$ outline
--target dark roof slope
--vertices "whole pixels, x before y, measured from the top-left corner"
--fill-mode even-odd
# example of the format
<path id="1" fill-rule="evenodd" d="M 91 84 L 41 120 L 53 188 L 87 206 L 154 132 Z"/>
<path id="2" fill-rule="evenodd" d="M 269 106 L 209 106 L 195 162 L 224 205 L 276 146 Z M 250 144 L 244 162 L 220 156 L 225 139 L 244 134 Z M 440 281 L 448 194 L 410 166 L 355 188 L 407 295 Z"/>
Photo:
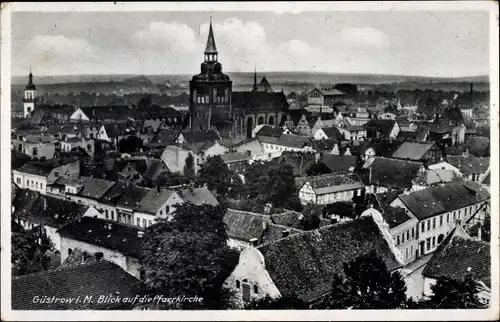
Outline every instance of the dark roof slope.
<path id="1" fill-rule="evenodd" d="M 269 136 L 279 138 L 283 133 L 283 128 L 275 126 L 265 125 L 261 127 L 261 128 L 256 134 L 256 136 Z"/>
<path id="2" fill-rule="evenodd" d="M 43 164 L 38 162 L 29 162 L 24 164 L 24 165 L 17 169 L 17 171 L 24 173 L 36 175 L 41 176 L 48 176 L 54 168 L 57 168 L 55 166 L 47 164 Z"/>
<path id="3" fill-rule="evenodd" d="M 307 170 L 311 166 L 316 162 L 315 154 L 311 153 L 305 153 L 289 151 L 284 151 L 281 155 L 277 160 L 278 161 L 285 164 L 291 165 L 293 169 L 294 175 L 299 176 L 304 176 Z"/>
<path id="4" fill-rule="evenodd" d="M 488 242 L 480 241 L 470 238 L 466 238 L 459 236 L 453 236 L 450 241 L 435 252 L 432 257 L 423 270 L 422 275 L 427 277 L 436 278 L 444 276 L 455 279 L 463 280 L 467 274 L 471 274 L 476 281 L 481 281 L 485 282 L 490 280 L 491 276 L 491 264 L 490 245 Z"/>
<path id="5" fill-rule="evenodd" d="M 130 303 L 125 305 L 121 300 L 116 303 L 98 303 L 97 299 L 101 296 L 119 296 L 123 298 L 133 298 L 137 295 L 146 294 L 147 290 L 144 284 L 126 272 L 117 265 L 107 261 L 103 260 L 86 264 L 67 267 L 14 277 L 12 279 L 12 309 L 17 310 L 81 310 L 90 309 L 94 310 L 115 309 L 131 307 Z M 37 296 L 46 296 L 50 298 L 54 297 L 60 299 L 76 299 L 81 298 L 80 302 L 66 303 L 34 303 L 33 298 Z M 93 302 L 83 301 L 84 296 L 89 296 L 93 298 Z"/>
<path id="6" fill-rule="evenodd" d="M 402 202 L 419 220 L 422 220 L 446 212 L 458 209 L 485 201 L 489 199 L 490 195 L 488 191 L 475 182 L 455 181 L 441 186 L 429 187 L 425 189 L 419 190 L 406 195 L 400 195 L 399 197 Z"/>
<path id="7" fill-rule="evenodd" d="M 206 186 L 202 186 L 204 187 L 199 187 L 191 189 L 186 189 L 179 191 L 179 194 L 185 202 L 190 202 L 196 205 L 201 205 L 205 204 L 214 205 L 214 206 L 219 204 L 217 200 L 214 195 L 210 192 Z"/>
<path id="8" fill-rule="evenodd" d="M 322 154 L 320 158 L 320 162 L 324 164 L 334 173 L 348 173 L 356 167 L 357 163 L 357 157 L 352 155 L 342 155 L 326 154 Z"/>
<path id="9" fill-rule="evenodd" d="M 226 225 L 227 233 L 228 237 L 233 238 L 240 240 L 247 241 L 247 242 L 255 238 L 257 241 L 261 239 L 268 222 L 270 222 L 270 217 L 264 215 L 253 213 L 230 209 L 228 209 L 223 219 Z"/>
<path id="10" fill-rule="evenodd" d="M 343 275 L 343 264 L 361 255 L 374 251 L 382 257 L 388 268 L 392 270 L 401 266 L 395 257 L 371 216 L 367 216 L 351 221 L 323 227 L 316 230 L 295 234 L 272 243 L 262 245 L 258 248 L 264 257 L 266 269 L 270 276 L 282 295 L 296 294 L 305 301 L 311 301 L 331 291 L 334 274 Z"/>
<path id="11" fill-rule="evenodd" d="M 83 188 L 79 191 L 78 195 L 89 198 L 96 199 L 100 199 L 115 183 L 114 181 L 110 181 L 96 178 L 80 177 L 78 181 L 79 183 L 83 184 Z"/>
<path id="12" fill-rule="evenodd" d="M 379 157 L 375 157 L 371 165 L 367 165 L 368 172 L 371 170 L 371 180 L 369 173 L 367 177 L 368 183 L 395 189 L 410 188 L 412 185 L 412 180 L 416 178 L 420 169 L 422 168 L 422 164 L 418 162 Z"/>
<path id="13" fill-rule="evenodd" d="M 381 134 L 385 136 L 389 136 L 390 133 L 393 128 L 397 122 L 398 121 L 392 120 L 374 119 L 370 119 L 365 125 L 364 123 L 364 128 L 369 129 L 374 129 L 378 130 Z"/>
<path id="14" fill-rule="evenodd" d="M 417 161 L 422 159 L 422 157 L 435 145 L 432 143 L 426 143 L 408 142 L 404 142 L 392 155 L 393 158 L 406 159 Z"/>
<path id="15" fill-rule="evenodd" d="M 468 175 L 468 174 L 479 173 L 485 173 L 490 165 L 490 158 L 484 157 L 476 157 L 471 154 L 465 156 L 463 155 L 451 155 L 446 158 L 447 162 L 451 165 L 459 169 L 461 173 Z"/>
<path id="16" fill-rule="evenodd" d="M 61 236 L 77 240 L 94 245 L 118 251 L 124 254 L 139 258 L 141 255 L 144 238 L 138 238 L 138 232 L 142 229 L 135 226 L 120 224 L 115 221 L 106 220 L 92 217 L 84 217 L 57 230 Z M 112 228 L 110 231 L 106 226 L 112 223 Z"/>
<path id="17" fill-rule="evenodd" d="M 194 131 L 182 132 L 182 135 L 184 139 L 185 139 L 187 143 L 191 143 L 212 142 L 220 140 L 222 140 L 220 136 L 216 131 L 212 130 L 208 130 L 206 131 Z"/>
<path id="18" fill-rule="evenodd" d="M 250 91 L 248 92 L 235 92 L 233 91 L 231 96 L 232 104 L 233 108 L 245 110 L 246 109 L 274 109 L 287 110 L 289 105 L 287 101 L 286 96 L 281 92 Z"/>
<path id="19" fill-rule="evenodd" d="M 147 194 L 149 193 L 150 189 L 138 186 L 134 184 L 129 184 L 120 198 L 117 199 L 116 204 L 119 207 L 130 209 L 135 209 Z"/>

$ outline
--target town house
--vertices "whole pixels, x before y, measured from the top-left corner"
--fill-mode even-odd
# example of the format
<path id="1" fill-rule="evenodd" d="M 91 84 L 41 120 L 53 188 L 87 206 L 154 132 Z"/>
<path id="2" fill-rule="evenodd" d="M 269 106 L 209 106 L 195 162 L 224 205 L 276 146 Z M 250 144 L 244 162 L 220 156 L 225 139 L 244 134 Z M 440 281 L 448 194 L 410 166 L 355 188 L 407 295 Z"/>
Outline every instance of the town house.
<path id="1" fill-rule="evenodd" d="M 418 220 L 417 232 L 418 240 L 418 249 L 417 257 L 432 253 L 450 232 L 459 220 L 462 226 L 471 225 L 478 221 L 483 220 L 489 210 L 490 195 L 488 191 L 476 183 L 467 181 L 455 181 L 444 185 L 431 187 L 406 194 L 402 194 L 391 202 L 391 206 L 404 208 L 408 214 L 412 216 Z"/>
<path id="2" fill-rule="evenodd" d="M 435 164 L 443 160 L 443 154 L 440 148 L 436 144 L 432 143 L 403 142 L 399 147 L 393 154 L 392 157 L 396 159 L 400 159 L 420 162 L 425 163 L 429 165 Z"/>
<path id="3" fill-rule="evenodd" d="M 179 195 L 174 191 L 158 188 L 154 188 L 149 191 L 134 210 L 133 221 L 136 226 L 147 228 L 150 222 L 154 223 L 156 218 L 162 218 L 170 220 L 173 218 L 173 214 L 176 208 L 175 206 L 181 204 L 183 201 Z"/>
<path id="4" fill-rule="evenodd" d="M 354 197 L 361 196 L 364 194 L 365 187 L 359 178 L 356 174 L 326 174 L 324 175 L 309 177 L 302 177 L 296 178 L 296 185 L 299 192 L 299 198 L 302 204 L 312 203 L 315 204 L 328 204 L 340 201 L 351 201 Z"/>

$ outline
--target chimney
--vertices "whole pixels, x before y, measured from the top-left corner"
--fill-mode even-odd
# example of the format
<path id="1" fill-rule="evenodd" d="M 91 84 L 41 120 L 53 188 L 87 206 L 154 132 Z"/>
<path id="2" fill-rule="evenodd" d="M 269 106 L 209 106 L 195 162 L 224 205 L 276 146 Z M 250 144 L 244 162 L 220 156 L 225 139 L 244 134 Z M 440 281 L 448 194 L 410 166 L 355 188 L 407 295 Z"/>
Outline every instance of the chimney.
<path id="1" fill-rule="evenodd" d="M 144 234 L 144 231 L 140 230 L 138 230 L 137 235 L 138 238 L 143 238 Z"/>

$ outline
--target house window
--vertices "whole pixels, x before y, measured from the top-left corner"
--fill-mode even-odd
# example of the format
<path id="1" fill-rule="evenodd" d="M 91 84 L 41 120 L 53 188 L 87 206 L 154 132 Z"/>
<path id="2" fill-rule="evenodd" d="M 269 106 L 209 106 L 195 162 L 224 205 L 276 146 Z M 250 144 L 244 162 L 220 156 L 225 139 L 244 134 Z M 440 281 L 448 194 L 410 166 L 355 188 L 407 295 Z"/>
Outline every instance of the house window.
<path id="1" fill-rule="evenodd" d="M 18 177 L 16 180 L 17 183 L 20 184 L 21 184 L 21 178 Z"/>
<path id="2" fill-rule="evenodd" d="M 422 222 L 421 225 L 421 232 L 423 233 L 425 230 L 425 222 Z"/>
<path id="3" fill-rule="evenodd" d="M 240 281 L 238 280 L 236 280 L 236 288 L 239 289 L 240 287 Z"/>
<path id="4" fill-rule="evenodd" d="M 108 219 L 108 211 L 106 208 L 105 213 L 105 218 Z"/>
<path id="5" fill-rule="evenodd" d="M 410 248 L 410 257 L 413 256 L 413 244 Z"/>
<path id="6" fill-rule="evenodd" d="M 38 148 L 34 147 L 32 151 L 33 157 L 37 156 L 38 154 Z"/>
<path id="7" fill-rule="evenodd" d="M 408 248 L 406 248 L 405 251 L 405 259 L 408 259 Z"/>
<path id="8" fill-rule="evenodd" d="M 431 244 L 431 238 L 427 238 L 426 243 L 426 250 L 430 250 Z"/>
<path id="9" fill-rule="evenodd" d="M 404 232 L 401 236 L 401 243 L 404 243 L 405 241 L 405 236 Z"/>
<path id="10" fill-rule="evenodd" d="M 168 213 L 170 213 L 170 206 L 166 206 L 165 211 L 166 215 Z"/>
<path id="11" fill-rule="evenodd" d="M 436 218 L 433 218 L 432 221 L 432 226 L 434 230 L 436 227 Z"/>
<path id="12" fill-rule="evenodd" d="M 259 292 L 258 287 L 257 285 L 254 285 L 254 293 L 258 293 Z"/>
<path id="13" fill-rule="evenodd" d="M 415 228 L 412 228 L 411 233 L 411 237 L 414 238 L 415 236 Z"/>
<path id="14" fill-rule="evenodd" d="M 440 226 L 444 225 L 443 224 L 443 215 L 441 215 L 440 218 Z"/>
<path id="15" fill-rule="evenodd" d="M 407 235 L 406 239 L 409 240 L 410 238 L 410 232 L 408 229 L 407 234 Z"/>
<path id="16" fill-rule="evenodd" d="M 44 184 L 40 183 L 40 189 L 43 189 L 43 185 Z"/>
<path id="17" fill-rule="evenodd" d="M 37 183 L 36 181 L 35 186 L 38 190 L 38 182 Z"/>
<path id="18" fill-rule="evenodd" d="M 137 218 L 137 226 L 140 226 L 140 218 Z"/>
<path id="19" fill-rule="evenodd" d="M 143 227 L 147 227 L 147 223 L 146 219 L 143 219 Z"/>
<path id="20" fill-rule="evenodd" d="M 432 237 L 432 247 L 436 246 L 435 245 L 435 241 L 436 241 L 435 237 Z"/>
<path id="21" fill-rule="evenodd" d="M 400 237 L 398 234 L 396 244 L 397 245 L 401 244 L 400 243 Z"/>
<path id="22" fill-rule="evenodd" d="M 451 214 L 447 213 L 447 223 L 451 222 L 450 221 L 450 215 Z"/>
<path id="23" fill-rule="evenodd" d="M 152 222 L 151 220 L 148 220 L 148 226 L 151 226 Z"/>
<path id="24" fill-rule="evenodd" d="M 111 219 L 114 220 L 114 212 L 115 211 L 111 210 Z"/>
<path id="25" fill-rule="evenodd" d="M 159 213 L 161 217 L 163 214 L 163 210 L 159 210 L 161 211 Z"/>
<path id="26" fill-rule="evenodd" d="M 69 257 L 72 253 L 72 249 L 70 248 L 68 248 L 68 255 Z"/>
<path id="27" fill-rule="evenodd" d="M 428 232 L 431 228 L 430 229 L 431 225 L 431 221 L 429 219 L 427 222 L 427 230 Z"/>

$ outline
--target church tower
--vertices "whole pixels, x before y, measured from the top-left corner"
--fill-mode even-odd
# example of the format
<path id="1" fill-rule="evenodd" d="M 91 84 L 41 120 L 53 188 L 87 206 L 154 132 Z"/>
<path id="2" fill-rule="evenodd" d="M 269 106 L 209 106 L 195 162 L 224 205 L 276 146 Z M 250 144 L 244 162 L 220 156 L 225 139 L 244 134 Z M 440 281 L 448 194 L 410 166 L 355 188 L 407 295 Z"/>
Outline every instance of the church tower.
<path id="1" fill-rule="evenodd" d="M 34 111 L 37 98 L 37 91 L 36 87 L 33 82 L 33 76 L 31 72 L 31 67 L 30 69 L 29 80 L 24 92 L 23 104 L 24 106 L 24 117 L 26 118 L 30 117 L 33 112 Z"/>
<path id="2" fill-rule="evenodd" d="M 209 32 L 204 55 L 204 61 L 201 65 L 201 72 L 193 76 L 190 82 L 190 102 L 189 106 L 190 114 L 190 127 L 191 131 L 209 130 L 213 128 L 218 128 L 225 127 L 232 118 L 231 98 L 232 92 L 232 82 L 228 76 L 222 72 L 222 66 L 218 61 L 218 53 L 215 41 L 211 20 L 210 19 Z"/>

